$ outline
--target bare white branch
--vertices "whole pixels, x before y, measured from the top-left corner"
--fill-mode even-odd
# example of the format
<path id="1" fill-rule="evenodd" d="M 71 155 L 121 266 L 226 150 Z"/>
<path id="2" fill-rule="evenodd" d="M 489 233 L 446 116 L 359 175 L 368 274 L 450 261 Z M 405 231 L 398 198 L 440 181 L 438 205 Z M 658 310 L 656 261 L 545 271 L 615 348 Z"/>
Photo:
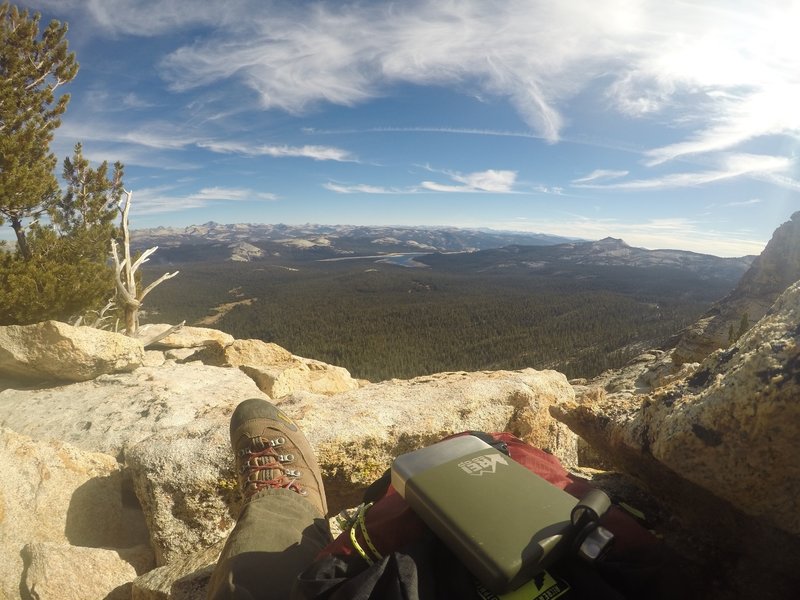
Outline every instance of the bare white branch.
<path id="1" fill-rule="evenodd" d="M 164 274 L 145 288 L 142 292 L 137 292 L 135 273 L 149 258 L 158 248 L 157 246 L 144 251 L 133 263 L 130 248 L 130 235 L 128 223 L 128 219 L 132 198 L 132 191 L 123 190 L 125 197 L 120 199 L 119 206 L 121 213 L 121 225 L 123 237 L 122 242 L 124 257 L 121 261 L 116 242 L 112 240 L 111 247 L 115 273 L 115 284 L 120 302 L 124 312 L 126 334 L 130 336 L 135 335 L 139 324 L 139 310 L 144 297 L 158 285 L 163 282 L 176 276 L 178 272 Z"/>
<path id="2" fill-rule="evenodd" d="M 139 301 L 142 301 L 147 294 L 154 288 L 161 283 L 176 276 L 180 272 L 177 271 L 173 273 L 167 273 L 163 275 L 158 279 L 145 288 L 138 297 Z"/>
<path id="3" fill-rule="evenodd" d="M 135 261 L 131 268 L 135 272 L 141 265 L 149 260 L 149 256 L 153 254 L 158 248 L 158 246 L 149 249 L 143 252 L 141 256 Z"/>
<path id="4" fill-rule="evenodd" d="M 181 329 L 185 324 L 185 320 L 177 325 L 173 326 L 161 333 L 152 337 L 142 341 L 142 344 L 145 348 L 156 343 L 171 334 Z"/>

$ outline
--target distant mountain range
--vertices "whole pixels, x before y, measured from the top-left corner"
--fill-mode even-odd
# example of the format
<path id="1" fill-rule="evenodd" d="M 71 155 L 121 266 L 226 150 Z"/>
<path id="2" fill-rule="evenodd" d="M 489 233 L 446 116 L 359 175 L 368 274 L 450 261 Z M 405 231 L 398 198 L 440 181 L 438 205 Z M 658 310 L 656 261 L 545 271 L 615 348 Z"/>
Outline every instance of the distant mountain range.
<path id="1" fill-rule="evenodd" d="M 528 269 L 542 272 L 557 271 L 568 266 L 666 267 L 689 271 L 705 277 L 736 279 L 746 271 L 755 257 L 725 258 L 678 250 L 649 250 L 629 246 L 621 239 L 609 238 L 594 242 L 536 233 L 454 228 L 328 225 L 240 224 L 209 223 L 181 228 L 160 227 L 133 231 L 133 247 L 138 250 L 157 245 L 159 250 L 152 258 L 152 263 L 177 263 L 194 262 L 282 260 L 303 262 L 328 258 L 383 255 L 393 253 L 426 253 L 418 262 L 460 270 Z"/>
<path id="2" fill-rule="evenodd" d="M 611 267 L 670 268 L 691 272 L 706 278 L 737 280 L 752 264 L 754 256 L 726 258 L 680 250 L 649 250 L 630 246 L 620 239 L 609 237 L 595 242 L 578 241 L 539 247 L 516 245 L 459 255 L 432 255 L 423 257 L 418 260 L 432 266 L 462 270 L 484 271 L 515 268 L 533 271 L 556 273 L 560 270 L 578 265 Z"/>
<path id="3" fill-rule="evenodd" d="M 332 226 L 311 224 L 296 226 L 281 224 L 223 224 L 209 222 L 204 224 L 182 228 L 163 227 L 133 231 L 133 246 L 140 247 L 158 245 L 162 248 L 176 248 L 182 246 L 247 244 L 256 246 L 273 253 L 283 246 L 289 249 L 313 251 L 317 254 L 350 255 L 362 253 L 373 254 L 393 252 L 468 252 L 506 246 L 511 244 L 530 245 L 548 245 L 568 242 L 575 239 L 534 233 L 497 231 L 482 229 L 338 225 Z"/>

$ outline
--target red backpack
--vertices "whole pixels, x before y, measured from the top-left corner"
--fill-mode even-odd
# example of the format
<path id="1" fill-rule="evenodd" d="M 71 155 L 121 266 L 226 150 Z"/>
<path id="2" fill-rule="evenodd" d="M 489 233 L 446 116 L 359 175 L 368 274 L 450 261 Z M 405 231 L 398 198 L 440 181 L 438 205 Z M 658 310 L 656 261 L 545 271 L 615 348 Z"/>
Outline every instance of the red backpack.
<path id="1" fill-rule="evenodd" d="M 313 565 L 300 576 L 296 597 L 308 599 L 349 600 L 404 600 L 452 598 L 479 598 L 491 600 L 497 597 L 480 587 L 466 570 L 435 537 L 392 486 L 388 471 L 365 491 L 363 504 L 352 517 L 346 530 L 322 551 Z M 525 600 L 542 600 L 590 598 L 622 600 L 667 597 L 662 584 L 663 548 L 656 538 L 627 512 L 613 505 L 600 520 L 600 525 L 614 534 L 614 542 L 601 561 L 591 565 L 572 557 L 561 561 L 546 572 L 533 587 L 533 595 L 524 596 Z M 554 456 L 525 443 L 509 433 L 492 433 L 465 432 L 457 435 L 476 435 L 553 485 L 580 499 L 594 488 L 586 480 L 568 473 Z"/>

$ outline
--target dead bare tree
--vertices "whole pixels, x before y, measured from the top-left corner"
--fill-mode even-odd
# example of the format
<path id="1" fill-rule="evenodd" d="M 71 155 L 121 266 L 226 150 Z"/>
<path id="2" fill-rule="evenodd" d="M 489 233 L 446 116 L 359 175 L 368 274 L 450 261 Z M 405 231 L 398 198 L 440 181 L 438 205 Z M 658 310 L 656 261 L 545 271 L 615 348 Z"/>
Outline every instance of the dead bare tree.
<path id="1" fill-rule="evenodd" d="M 118 299 L 118 303 L 123 310 L 126 335 L 131 336 L 135 335 L 139 326 L 138 314 L 143 300 L 148 293 L 162 282 L 175 276 L 180 272 L 166 273 L 138 293 L 135 274 L 138 269 L 157 250 L 158 246 L 146 250 L 133 262 L 130 250 L 130 236 L 128 222 L 128 218 L 133 192 L 124 190 L 124 197 L 120 201 L 121 221 L 123 238 L 122 243 L 124 255 L 121 262 L 115 240 L 110 241 L 115 270 L 115 283 Z"/>

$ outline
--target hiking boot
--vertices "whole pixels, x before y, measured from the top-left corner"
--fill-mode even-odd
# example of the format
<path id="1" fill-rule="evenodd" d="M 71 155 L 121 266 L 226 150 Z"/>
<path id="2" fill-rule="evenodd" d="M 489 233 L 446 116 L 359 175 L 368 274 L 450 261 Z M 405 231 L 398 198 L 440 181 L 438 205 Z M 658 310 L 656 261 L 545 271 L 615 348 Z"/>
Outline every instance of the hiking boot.
<path id="1" fill-rule="evenodd" d="M 232 446 L 235 456 L 235 464 L 244 507 L 259 490 L 270 488 L 284 488 L 302 495 L 317 508 L 322 516 L 328 513 L 321 473 L 312 448 L 304 435 L 290 418 L 268 401 L 257 398 L 252 398 L 244 401 L 237 406 L 231 418 L 230 429 Z"/>

